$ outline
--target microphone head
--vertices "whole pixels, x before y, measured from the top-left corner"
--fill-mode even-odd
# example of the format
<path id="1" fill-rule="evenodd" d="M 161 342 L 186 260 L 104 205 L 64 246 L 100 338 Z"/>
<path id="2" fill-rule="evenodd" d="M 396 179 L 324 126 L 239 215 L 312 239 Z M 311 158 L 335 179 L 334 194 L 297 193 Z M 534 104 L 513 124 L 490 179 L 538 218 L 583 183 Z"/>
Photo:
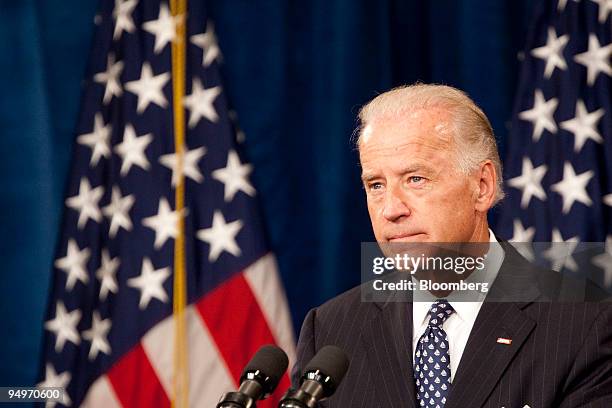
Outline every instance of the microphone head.
<path id="1" fill-rule="evenodd" d="M 328 345 L 321 348 L 305 367 L 302 380 L 309 379 L 321 382 L 325 389 L 325 397 L 331 396 L 345 376 L 349 366 L 349 360 L 345 352 L 338 346 Z"/>
<path id="2" fill-rule="evenodd" d="M 253 380 L 259 382 L 262 387 L 264 395 L 271 394 L 274 390 L 287 369 L 289 361 L 285 352 L 281 349 L 273 345 L 264 345 L 259 349 L 246 366 L 243 371 L 240 380 L 241 383 L 246 380 Z"/>

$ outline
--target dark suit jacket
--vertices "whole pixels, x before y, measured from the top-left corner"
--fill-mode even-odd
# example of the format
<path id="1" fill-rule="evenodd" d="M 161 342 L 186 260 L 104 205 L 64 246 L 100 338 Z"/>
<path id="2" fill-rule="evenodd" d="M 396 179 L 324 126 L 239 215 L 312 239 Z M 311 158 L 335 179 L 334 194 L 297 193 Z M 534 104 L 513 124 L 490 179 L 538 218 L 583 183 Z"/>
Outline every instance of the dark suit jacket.
<path id="1" fill-rule="evenodd" d="M 556 290 L 553 277 L 558 273 L 537 271 L 508 244 L 502 244 L 506 253 L 503 264 L 487 298 L 517 298 L 518 302 L 484 302 L 474 325 L 455 376 L 445 408 L 522 408 L 526 405 L 532 408 L 612 407 L 612 305 L 608 303 L 583 302 L 563 303 L 547 301 L 550 293 Z M 412 302 L 362 302 L 359 286 L 310 311 L 303 324 L 298 344 L 297 361 L 293 371 L 293 383 L 296 384 L 304 366 L 321 347 L 330 344 L 344 348 L 350 359 L 349 370 L 335 394 L 319 406 L 348 408 L 365 407 L 417 407 L 413 370 L 412 343 Z M 513 339 L 511 345 L 496 343 L 498 337 Z"/>

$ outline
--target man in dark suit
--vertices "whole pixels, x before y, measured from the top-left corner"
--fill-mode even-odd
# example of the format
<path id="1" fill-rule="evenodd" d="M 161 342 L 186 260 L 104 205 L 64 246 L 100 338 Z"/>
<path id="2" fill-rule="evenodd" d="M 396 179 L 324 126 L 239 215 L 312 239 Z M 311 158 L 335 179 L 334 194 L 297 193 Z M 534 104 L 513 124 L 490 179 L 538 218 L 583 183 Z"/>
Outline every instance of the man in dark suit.
<path id="1" fill-rule="evenodd" d="M 310 311 L 302 327 L 293 379 L 296 384 L 303 367 L 321 347 L 331 344 L 344 348 L 350 359 L 349 371 L 334 395 L 320 405 L 330 407 L 400 407 L 479 408 L 612 407 L 612 308 L 605 302 L 555 302 L 559 280 L 555 272 L 537 270 L 506 243 L 498 243 L 487 222 L 487 211 L 503 197 L 500 160 L 490 124 L 483 112 L 462 92 L 451 87 L 419 84 L 392 90 L 375 98 L 361 110 L 358 146 L 370 218 L 378 243 L 486 243 L 501 248 L 497 261 L 487 263 L 484 273 L 493 284 L 485 298 L 464 302 L 452 300 L 453 293 L 433 293 L 429 301 L 394 301 L 392 297 L 374 302 L 363 301 L 363 287 L 355 288 Z"/>

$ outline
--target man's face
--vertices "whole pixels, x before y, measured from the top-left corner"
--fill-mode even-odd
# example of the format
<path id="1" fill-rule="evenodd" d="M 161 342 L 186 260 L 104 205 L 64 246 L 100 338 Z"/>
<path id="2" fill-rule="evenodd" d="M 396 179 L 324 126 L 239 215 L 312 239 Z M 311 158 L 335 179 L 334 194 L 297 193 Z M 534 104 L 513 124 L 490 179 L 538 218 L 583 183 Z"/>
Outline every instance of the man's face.
<path id="1" fill-rule="evenodd" d="M 467 176 L 457 168 L 451 120 L 444 111 L 432 108 L 415 112 L 398 119 L 376 121 L 368 124 L 363 131 L 360 143 L 360 157 L 364 187 L 366 191 L 368 208 L 375 236 L 378 242 L 470 242 L 477 239 L 478 229 L 484 217 L 475 208 L 478 185 L 478 176 Z"/>

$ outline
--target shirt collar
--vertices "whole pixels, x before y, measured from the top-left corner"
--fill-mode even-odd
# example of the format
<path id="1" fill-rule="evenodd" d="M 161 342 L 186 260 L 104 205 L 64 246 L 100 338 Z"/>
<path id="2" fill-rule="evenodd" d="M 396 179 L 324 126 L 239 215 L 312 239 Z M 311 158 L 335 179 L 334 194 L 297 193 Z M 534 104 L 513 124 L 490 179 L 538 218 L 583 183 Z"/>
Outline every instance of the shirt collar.
<path id="1" fill-rule="evenodd" d="M 413 302 L 413 317 L 414 321 L 417 325 L 416 327 L 420 326 L 425 324 L 428 312 L 431 306 L 432 302 L 428 301 L 421 301 L 417 302 Z"/>
<path id="2" fill-rule="evenodd" d="M 481 302 L 472 301 L 472 302 L 465 301 L 449 300 L 449 304 L 453 307 L 457 316 L 463 321 L 470 321 L 470 317 L 475 317 L 479 310 Z M 428 313 L 432 304 L 436 299 L 432 296 L 430 301 L 421 301 L 413 303 L 413 318 L 418 325 L 426 325 Z"/>
<path id="3" fill-rule="evenodd" d="M 480 275 L 474 276 L 477 271 L 469 276 L 466 281 L 476 280 L 476 281 L 489 283 L 489 290 L 498 273 L 504 258 L 504 252 L 491 229 L 489 227 L 489 241 L 491 244 L 487 253 L 487 258 L 485 262 L 485 267 L 480 273 Z M 486 292 L 478 301 L 461 301 L 459 297 L 455 296 L 451 293 L 447 299 L 450 304 L 459 318 L 464 321 L 469 320 L 469 317 L 478 313 L 481 304 L 486 296 Z M 423 301 L 413 302 L 413 317 L 419 325 L 425 324 L 431 304 L 437 300 L 430 292 L 420 294 L 427 299 Z"/>

